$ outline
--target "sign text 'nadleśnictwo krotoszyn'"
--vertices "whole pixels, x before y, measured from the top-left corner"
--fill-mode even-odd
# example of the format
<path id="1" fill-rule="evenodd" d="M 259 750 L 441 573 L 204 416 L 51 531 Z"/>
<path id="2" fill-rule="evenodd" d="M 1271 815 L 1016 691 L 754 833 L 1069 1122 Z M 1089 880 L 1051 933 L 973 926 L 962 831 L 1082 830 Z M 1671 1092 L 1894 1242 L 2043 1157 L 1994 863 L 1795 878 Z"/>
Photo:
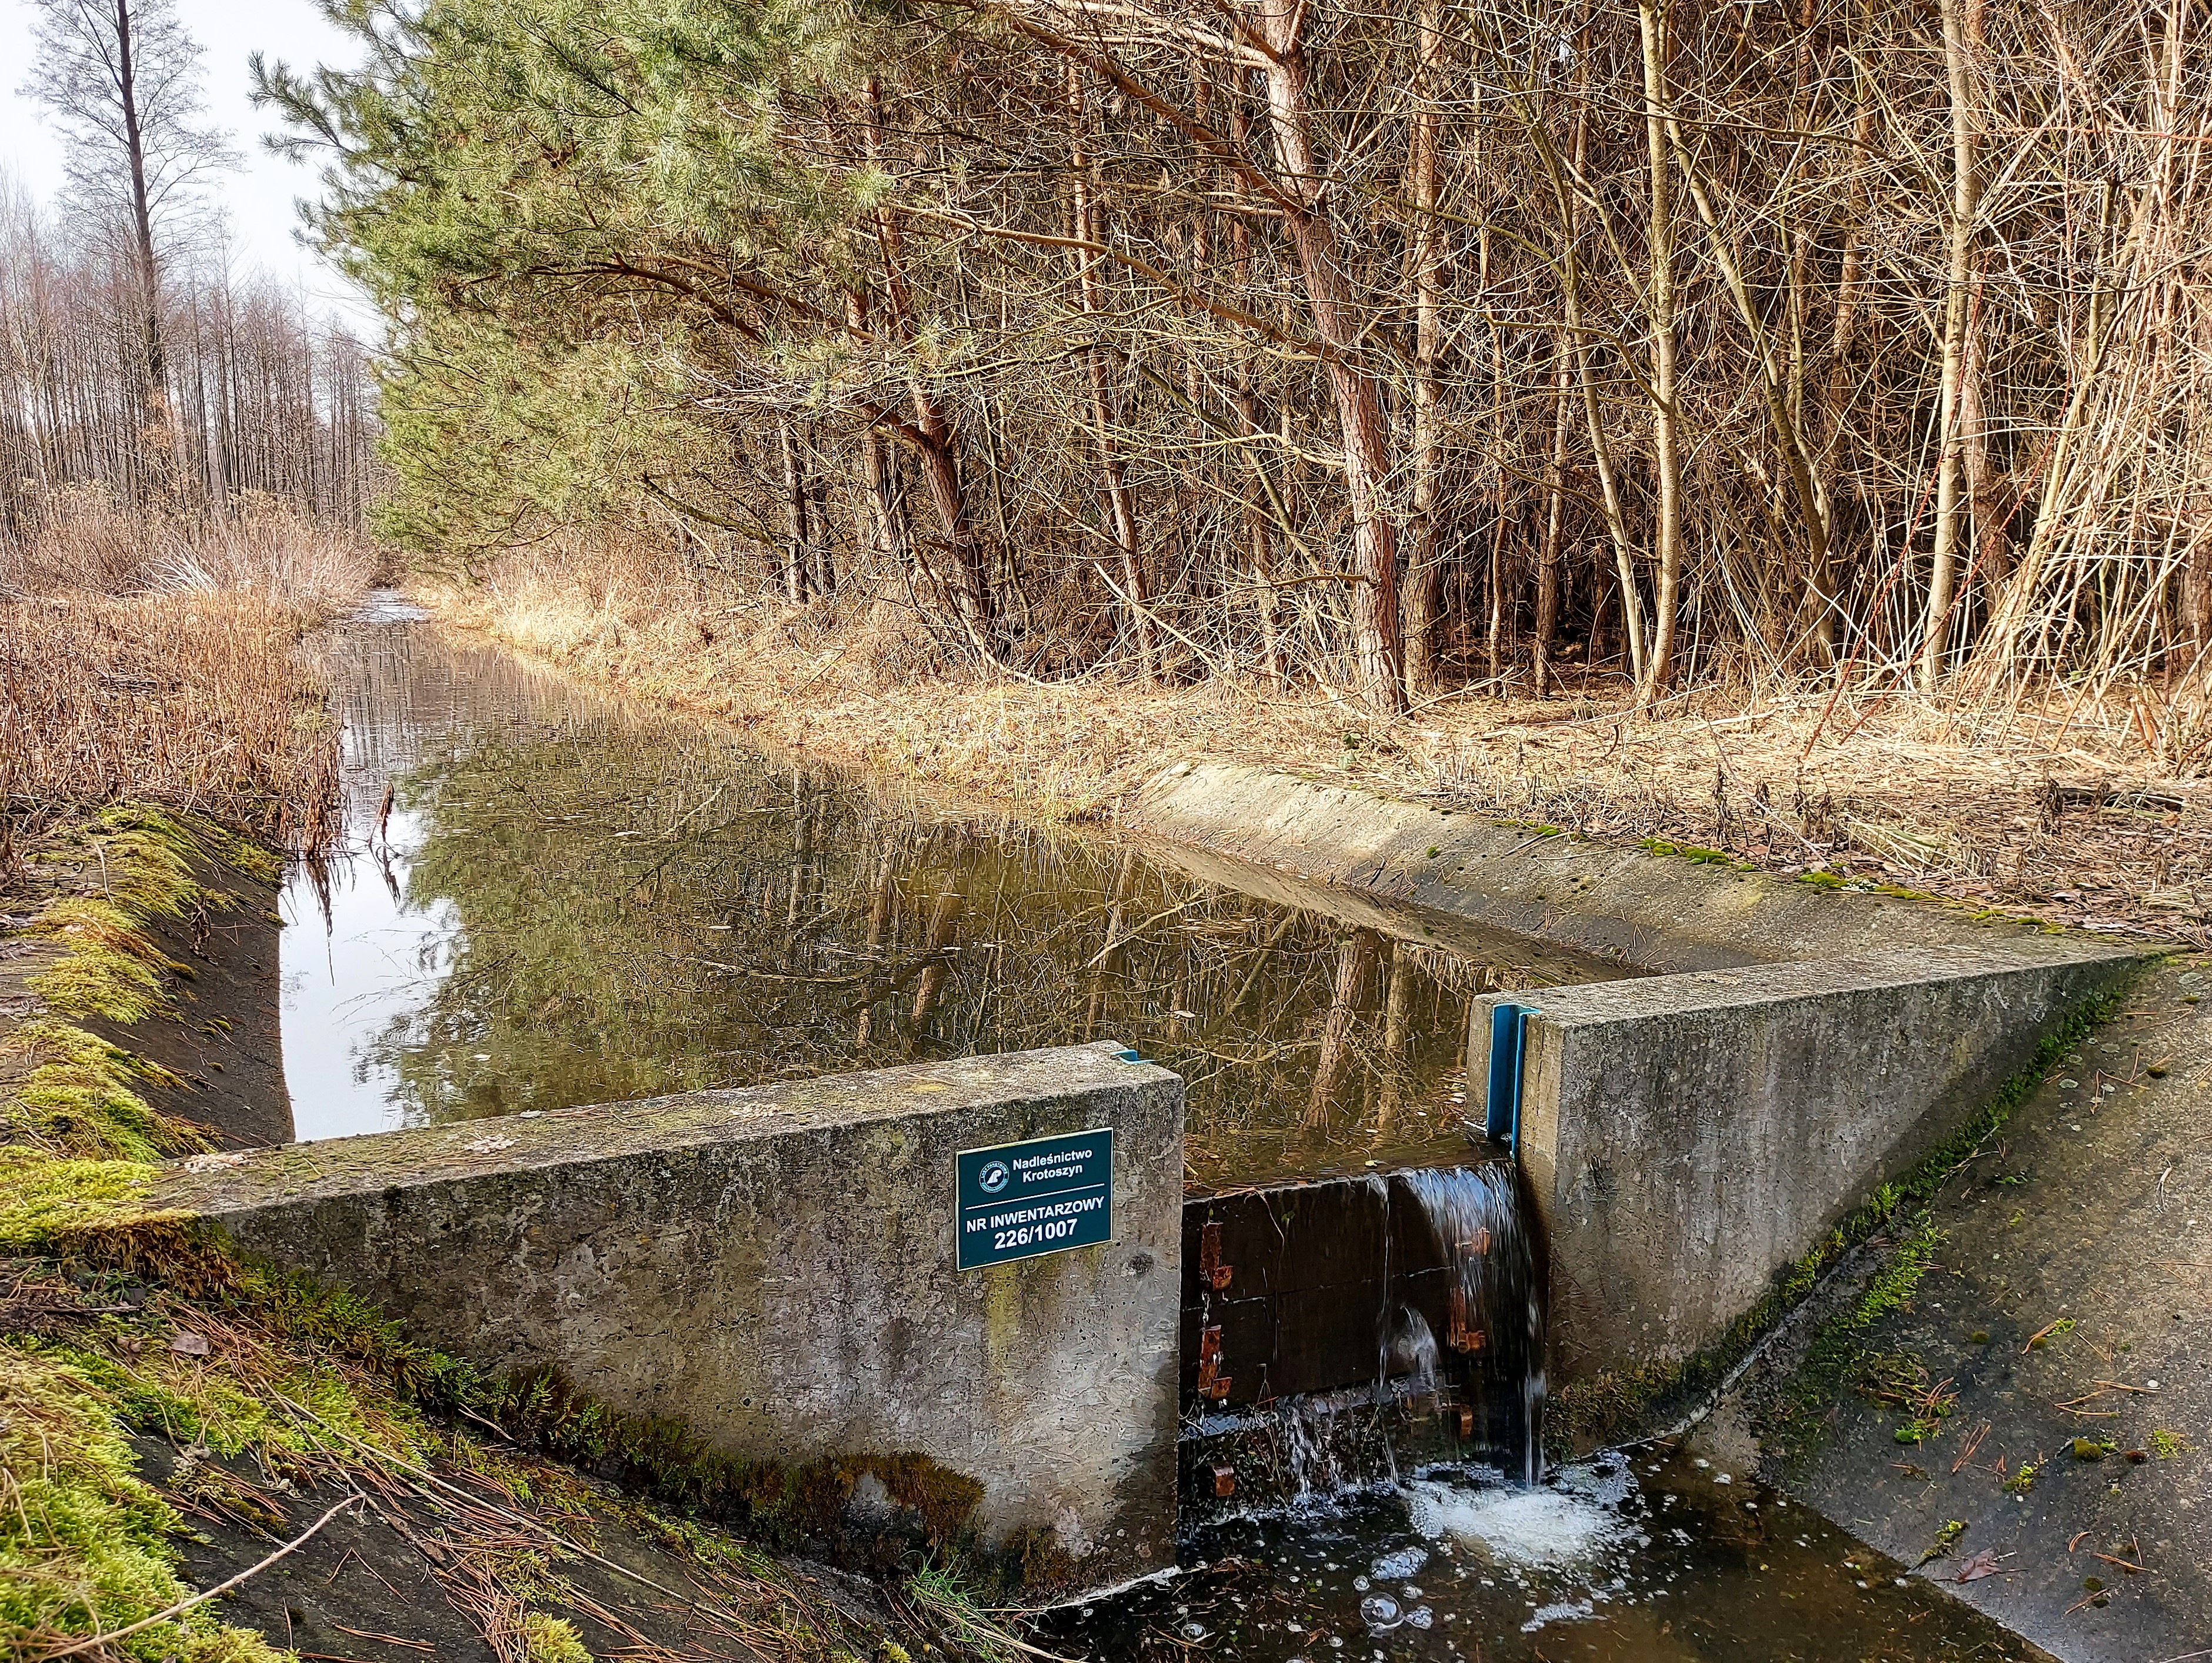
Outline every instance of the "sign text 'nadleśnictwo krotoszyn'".
<path id="1" fill-rule="evenodd" d="M 1072 1134 L 959 1153 L 957 1158 L 957 1268 L 963 1270 L 1109 1241 L 1112 1238 L 1112 1130 L 1103 1127 Z"/>

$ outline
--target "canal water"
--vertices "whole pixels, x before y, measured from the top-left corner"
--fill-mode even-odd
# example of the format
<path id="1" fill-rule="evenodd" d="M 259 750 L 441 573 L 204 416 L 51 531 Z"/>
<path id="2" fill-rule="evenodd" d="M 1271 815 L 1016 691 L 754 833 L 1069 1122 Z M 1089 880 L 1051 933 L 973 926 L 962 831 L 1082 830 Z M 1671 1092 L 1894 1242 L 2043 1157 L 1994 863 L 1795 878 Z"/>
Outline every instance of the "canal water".
<path id="1" fill-rule="evenodd" d="M 347 833 L 332 859 L 295 873 L 284 897 L 283 1037 L 297 1137 L 308 1139 L 1112 1038 L 1176 1070 L 1188 1082 L 1189 1182 L 1197 1188 L 1464 1160 L 1459 1063 L 1469 1002 L 1479 993 L 1620 975 L 1620 968 L 1526 942 L 1480 961 L 1433 946 L 1273 905 L 1189 876 L 1133 848 L 932 813 L 763 756 L 724 729 L 603 701 L 495 650 L 454 643 L 388 600 L 337 634 L 327 666 L 343 723 Z"/>
<path id="2" fill-rule="evenodd" d="M 1465 1130 L 1460 1059 L 1470 1002 L 1482 993 L 1620 976 L 1620 967 L 1528 942 L 1447 950 L 1414 914 L 1392 935 L 1268 903 L 1182 871 L 1170 852 L 954 815 L 763 755 L 726 730 L 595 697 L 500 652 L 453 642 L 397 598 L 383 597 L 328 639 L 326 670 L 344 726 L 345 834 L 330 858 L 295 872 L 283 896 L 283 1045 L 297 1136 L 306 1140 L 1109 1038 L 1176 1069 L 1188 1082 L 1187 1186 L 1196 1196 L 1293 1179 L 1456 1166 L 1480 1154 Z M 1486 1471 L 1419 1470 L 1194 1529 L 1178 1577 L 1054 1616 L 1037 1642 L 1059 1655 L 1100 1658 L 1606 1660 L 2026 1658 L 2034 1654 L 1805 1511 L 1681 1452 L 1644 1452 L 1512 1484 Z"/>

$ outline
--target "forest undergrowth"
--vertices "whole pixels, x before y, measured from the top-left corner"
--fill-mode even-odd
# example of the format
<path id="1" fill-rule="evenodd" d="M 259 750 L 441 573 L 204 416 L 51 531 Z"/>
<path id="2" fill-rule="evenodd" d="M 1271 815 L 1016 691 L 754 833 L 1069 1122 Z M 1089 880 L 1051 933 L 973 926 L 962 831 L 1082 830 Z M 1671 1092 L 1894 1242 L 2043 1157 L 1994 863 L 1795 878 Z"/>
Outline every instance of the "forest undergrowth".
<path id="1" fill-rule="evenodd" d="M 2079 925 L 2212 945 L 2212 783 L 2203 780 L 2212 728 L 2186 691 L 2050 686 L 2021 694 L 1950 685 L 1927 695 L 1905 678 L 1838 687 L 1836 675 L 1711 680 L 1640 710 L 1629 677 L 1601 669 L 1566 672 L 1553 698 L 1473 685 L 1389 720 L 1316 675 L 1284 691 L 1224 676 L 1160 687 L 1109 674 L 1048 682 L 951 667 L 920 673 L 908 627 L 881 609 L 842 619 L 824 606 L 721 606 L 692 597 L 641 559 L 626 566 L 602 553 L 586 568 L 544 554 L 510 557 L 480 583 L 417 586 L 441 617 L 605 689 L 733 722 L 768 746 L 1051 820 L 1109 820 L 1118 800 L 1168 764 L 1200 756 L 1273 765 L 1386 794 L 1433 799 L 1504 819 L 1713 855 L 1791 874 L 1821 872 Z"/>

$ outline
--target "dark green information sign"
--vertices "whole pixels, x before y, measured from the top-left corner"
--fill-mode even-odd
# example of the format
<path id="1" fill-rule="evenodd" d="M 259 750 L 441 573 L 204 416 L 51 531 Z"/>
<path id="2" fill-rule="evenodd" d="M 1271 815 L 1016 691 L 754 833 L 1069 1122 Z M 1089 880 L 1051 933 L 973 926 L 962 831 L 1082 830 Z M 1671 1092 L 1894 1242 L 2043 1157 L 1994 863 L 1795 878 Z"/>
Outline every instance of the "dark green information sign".
<path id="1" fill-rule="evenodd" d="M 1113 1130 L 1103 1128 L 957 1154 L 957 1268 L 964 1270 L 1109 1241 L 1112 1239 Z"/>

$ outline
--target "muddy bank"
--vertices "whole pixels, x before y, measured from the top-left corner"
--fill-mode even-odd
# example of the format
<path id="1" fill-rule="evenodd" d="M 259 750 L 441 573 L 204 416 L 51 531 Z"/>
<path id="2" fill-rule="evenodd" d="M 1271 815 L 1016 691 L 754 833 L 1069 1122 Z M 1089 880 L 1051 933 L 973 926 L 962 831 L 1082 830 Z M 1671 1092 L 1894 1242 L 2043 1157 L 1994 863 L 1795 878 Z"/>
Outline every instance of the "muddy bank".
<path id="1" fill-rule="evenodd" d="M 279 1038 L 279 945 L 278 886 L 256 875 L 202 860 L 191 868 L 194 880 L 231 899 L 228 907 L 198 907 L 184 919 L 155 919 L 150 930 L 155 947 L 173 964 L 173 1008 L 132 1025 L 95 1016 L 86 1019 L 87 1028 L 176 1077 L 173 1081 L 154 1077 L 141 1092 L 157 1111 L 197 1122 L 219 1134 L 223 1148 L 270 1147 L 290 1142 L 295 1132 Z M 92 875 L 82 867 L 75 875 L 82 881 Z"/>
<path id="2" fill-rule="evenodd" d="M 501 1663 L 521 1652 L 535 1663 L 580 1663 L 582 1657 L 678 1655 L 703 1663 L 757 1663 L 770 1657 L 839 1655 L 884 1632 L 928 1630 L 892 1611 L 875 1583 L 821 1566 L 782 1566 L 567 1468 L 511 1453 L 411 1472 L 387 1469 L 368 1485 L 276 1483 L 250 1456 L 220 1459 L 143 1436 L 135 1441 L 145 1477 L 184 1504 L 195 1529 L 183 1561 L 187 1581 L 212 1587 L 338 1510 L 298 1549 L 223 1599 L 225 1618 L 302 1656 L 362 1663 L 371 1656 L 432 1655 L 445 1663 Z M 815 1609 L 817 1633 L 805 1634 L 780 1606 L 789 1597 Z M 543 1498 L 539 1506 L 519 1508 L 515 1490 Z"/>

